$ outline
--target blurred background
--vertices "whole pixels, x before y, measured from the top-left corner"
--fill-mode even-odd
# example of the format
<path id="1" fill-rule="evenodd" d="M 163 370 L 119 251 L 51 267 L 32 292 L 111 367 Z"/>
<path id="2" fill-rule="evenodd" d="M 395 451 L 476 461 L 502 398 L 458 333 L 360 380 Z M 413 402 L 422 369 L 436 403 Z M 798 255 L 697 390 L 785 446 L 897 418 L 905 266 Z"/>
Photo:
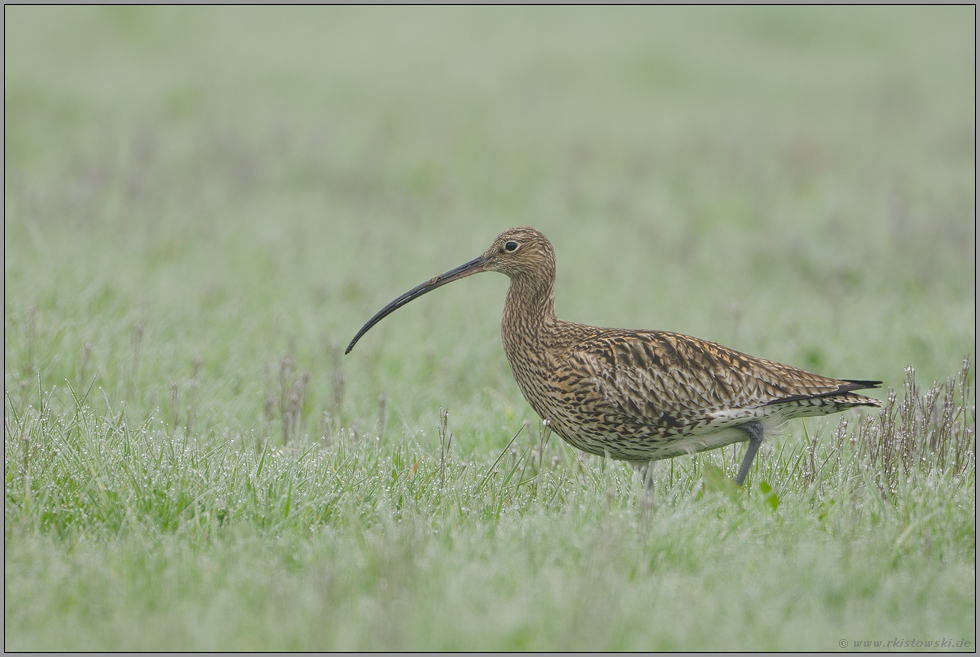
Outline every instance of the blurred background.
<path id="1" fill-rule="evenodd" d="M 516 422 L 530 414 L 510 376 L 497 335 L 506 280 L 488 274 L 446 287 L 384 320 L 344 359 L 338 352 L 375 310 L 417 283 L 474 257 L 504 228 L 527 223 L 546 232 L 558 252 L 557 312 L 562 318 L 596 325 L 681 331 L 832 376 L 881 379 L 898 386 L 911 363 L 924 381 L 954 374 L 975 344 L 975 8 L 504 7 L 500 8 L 143 8 L 9 7 L 5 7 L 5 390 L 15 398 L 31 387 L 91 383 L 148 415 L 181 393 L 196 396 L 203 425 L 246 433 L 269 417 L 268 400 L 286 356 L 309 378 L 303 415 L 311 434 L 327 414 L 367 426 L 387 411 L 408 432 L 434 424 L 438 406 L 498 443 L 501 420 Z"/>

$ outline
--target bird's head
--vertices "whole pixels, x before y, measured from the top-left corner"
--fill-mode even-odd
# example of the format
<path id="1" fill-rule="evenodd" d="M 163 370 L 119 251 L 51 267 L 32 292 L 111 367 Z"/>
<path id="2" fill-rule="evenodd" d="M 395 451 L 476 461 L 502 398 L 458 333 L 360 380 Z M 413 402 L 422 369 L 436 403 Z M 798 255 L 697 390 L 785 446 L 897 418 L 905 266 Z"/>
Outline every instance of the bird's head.
<path id="1" fill-rule="evenodd" d="M 551 243 L 539 230 L 526 226 L 520 226 L 506 230 L 500 234 L 482 256 L 483 264 L 479 271 L 494 271 L 506 274 L 512 278 L 531 274 L 542 271 L 553 275 L 555 267 L 555 255 Z"/>

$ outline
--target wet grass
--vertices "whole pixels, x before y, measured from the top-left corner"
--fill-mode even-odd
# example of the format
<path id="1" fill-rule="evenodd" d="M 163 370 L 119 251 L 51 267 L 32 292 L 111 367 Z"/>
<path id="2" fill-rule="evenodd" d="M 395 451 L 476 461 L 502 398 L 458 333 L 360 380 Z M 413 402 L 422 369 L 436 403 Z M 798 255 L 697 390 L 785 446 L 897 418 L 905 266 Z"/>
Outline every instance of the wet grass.
<path id="1" fill-rule="evenodd" d="M 864 10 L 609 9 L 411 10 L 36 9 L 5 8 L 5 648 L 9 650 L 400 649 L 831 649 L 860 641 L 940 641 L 975 649 L 975 133 L 973 8 Z M 505 280 L 485 275 L 449 286 L 384 320 L 345 358 L 341 347 L 376 309 L 413 285 L 475 256 L 502 229 L 525 222 L 543 229 L 559 254 L 558 315 L 597 325 L 674 329 L 832 376 L 884 379 L 883 411 L 795 422 L 761 452 L 744 491 L 729 483 L 742 450 L 731 448 L 657 465 L 652 496 L 628 466 L 579 454 L 542 430 L 511 378 L 497 334 Z"/>

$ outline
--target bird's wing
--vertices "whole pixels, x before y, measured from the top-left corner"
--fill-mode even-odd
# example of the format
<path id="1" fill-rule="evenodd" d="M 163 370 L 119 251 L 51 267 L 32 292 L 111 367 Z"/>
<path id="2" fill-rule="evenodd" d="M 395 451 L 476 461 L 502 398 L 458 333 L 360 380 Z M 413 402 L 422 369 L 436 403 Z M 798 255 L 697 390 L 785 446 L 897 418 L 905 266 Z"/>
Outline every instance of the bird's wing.
<path id="1" fill-rule="evenodd" d="M 653 331 L 637 332 L 604 330 L 579 342 L 570 352 L 570 358 L 578 363 L 576 369 L 587 373 L 604 399 L 626 421 L 659 427 L 666 431 L 690 431 L 707 425 L 720 426 L 753 417 L 762 406 L 808 398 L 828 396 L 854 389 L 850 382 L 822 377 L 797 368 L 749 356 L 714 343 L 679 334 Z"/>

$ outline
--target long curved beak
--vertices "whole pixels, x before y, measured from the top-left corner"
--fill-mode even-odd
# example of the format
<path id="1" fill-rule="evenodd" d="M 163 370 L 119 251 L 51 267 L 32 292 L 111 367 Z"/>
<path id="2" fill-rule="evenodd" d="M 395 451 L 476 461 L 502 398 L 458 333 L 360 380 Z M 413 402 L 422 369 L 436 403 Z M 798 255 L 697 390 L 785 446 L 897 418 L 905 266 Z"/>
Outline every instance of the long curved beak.
<path id="1" fill-rule="evenodd" d="M 483 255 L 475 259 L 435 277 L 403 294 L 388 304 L 377 313 L 358 331 L 345 350 L 345 355 L 350 353 L 354 346 L 363 335 L 386 316 L 415 299 L 435 289 L 453 281 L 484 271 L 485 271 L 486 259 Z"/>

